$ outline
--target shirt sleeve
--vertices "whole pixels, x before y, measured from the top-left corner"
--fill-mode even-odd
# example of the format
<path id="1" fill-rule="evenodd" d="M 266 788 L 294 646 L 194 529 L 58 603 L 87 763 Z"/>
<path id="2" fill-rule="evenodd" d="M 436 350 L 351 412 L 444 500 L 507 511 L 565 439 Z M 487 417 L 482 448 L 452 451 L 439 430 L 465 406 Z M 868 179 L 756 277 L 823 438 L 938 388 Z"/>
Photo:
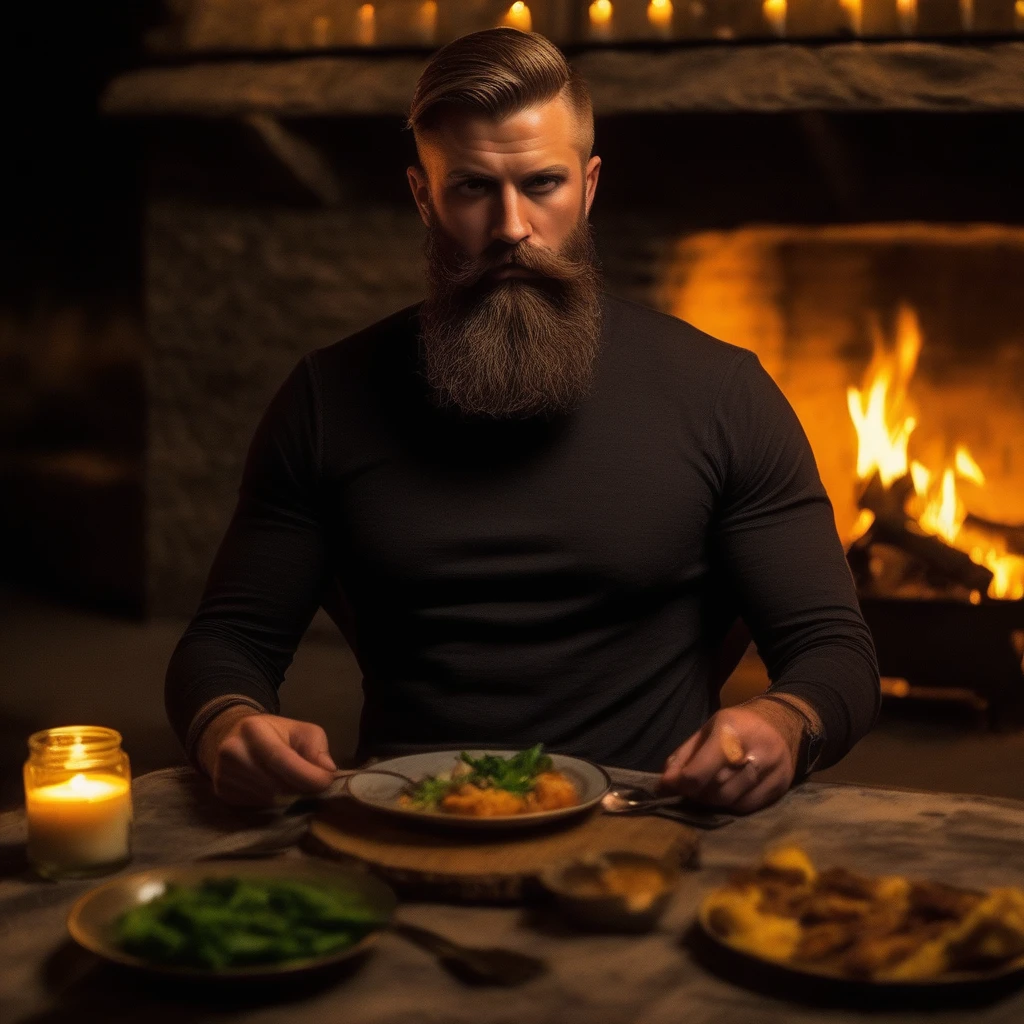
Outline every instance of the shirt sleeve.
<path id="1" fill-rule="evenodd" d="M 308 357 L 298 365 L 275 396 L 258 427 L 248 454 L 236 509 L 213 565 L 199 608 L 171 657 L 165 681 L 165 704 L 171 724 L 184 745 L 198 739 L 189 728 L 201 710 L 218 699 L 232 694 L 273 713 L 279 709 L 277 692 L 298 645 L 317 608 L 324 588 L 327 565 L 320 499 L 321 459 L 319 388 L 314 365 Z"/>
<path id="2" fill-rule="evenodd" d="M 772 681 L 771 690 L 801 697 L 817 711 L 824 725 L 826 741 L 818 767 L 834 764 L 872 727 L 880 706 L 879 676 L 872 638 L 859 608 L 855 588 L 835 526 L 832 508 L 820 479 L 809 443 L 791 406 L 751 352 L 739 353 L 720 390 L 713 418 L 712 450 L 718 452 L 722 491 L 714 535 L 717 552 Z"/>

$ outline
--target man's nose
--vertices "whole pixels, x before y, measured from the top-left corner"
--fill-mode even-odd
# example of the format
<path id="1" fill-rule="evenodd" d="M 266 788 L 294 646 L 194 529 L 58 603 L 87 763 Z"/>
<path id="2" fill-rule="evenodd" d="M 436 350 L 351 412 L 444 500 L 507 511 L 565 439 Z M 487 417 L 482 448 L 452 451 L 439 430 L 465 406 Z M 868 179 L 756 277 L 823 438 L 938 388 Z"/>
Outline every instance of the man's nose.
<path id="1" fill-rule="evenodd" d="M 513 186 L 502 190 L 492 229 L 492 238 L 513 245 L 529 237 L 532 231 L 525 206 L 525 200 Z"/>

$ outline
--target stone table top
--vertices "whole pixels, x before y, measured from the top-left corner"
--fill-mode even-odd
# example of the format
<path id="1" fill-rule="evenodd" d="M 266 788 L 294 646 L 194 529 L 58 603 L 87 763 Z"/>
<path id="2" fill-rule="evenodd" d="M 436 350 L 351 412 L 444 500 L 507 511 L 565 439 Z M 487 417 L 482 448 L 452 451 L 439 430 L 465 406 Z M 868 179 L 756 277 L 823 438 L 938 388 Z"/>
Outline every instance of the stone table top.
<path id="1" fill-rule="evenodd" d="M 689 936 L 698 900 L 734 869 L 756 861 L 766 844 L 797 841 L 822 865 L 842 864 L 867 873 L 898 873 L 973 886 L 1024 885 L 1024 802 L 970 795 L 940 794 L 811 782 L 797 788 L 772 807 L 702 835 L 701 869 L 686 875 L 657 931 L 640 937 L 576 933 L 545 909 L 402 903 L 398 916 L 470 944 L 507 947 L 545 958 L 548 972 L 516 990 L 469 987 L 455 980 L 427 953 L 392 934 L 384 934 L 374 953 L 342 973 L 270 989 L 248 983 L 198 986 L 162 983 L 99 961 L 67 940 L 64 921 L 70 905 L 96 882 L 35 880 L 24 860 L 25 820 L 22 810 L 0 815 L 0 1019 L 4 1022 L 175 1022 L 242 1021 L 253 1024 L 343 1021 L 353 1024 L 645 1024 L 768 1024 L 797 1021 L 863 1022 L 866 1008 L 874 1021 L 1017 1022 L 1024 1020 L 1024 989 L 1009 984 L 961 1005 L 944 996 L 936 1005 L 880 1005 L 871 996 L 812 990 L 784 978 L 756 978 L 707 958 Z M 188 861 L 221 849 L 232 849 L 282 828 L 295 829 L 295 816 L 241 812 L 219 805 L 202 779 L 189 769 L 166 769 L 135 780 L 134 869 Z"/>

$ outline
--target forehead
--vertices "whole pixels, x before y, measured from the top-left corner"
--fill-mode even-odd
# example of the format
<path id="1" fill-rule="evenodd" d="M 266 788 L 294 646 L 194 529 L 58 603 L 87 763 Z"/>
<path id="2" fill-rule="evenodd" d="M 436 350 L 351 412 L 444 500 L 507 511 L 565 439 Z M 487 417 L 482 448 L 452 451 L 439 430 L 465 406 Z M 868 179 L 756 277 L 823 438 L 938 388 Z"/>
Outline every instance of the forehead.
<path id="1" fill-rule="evenodd" d="M 578 154 L 580 139 L 579 119 L 567 101 L 561 95 L 547 101 L 527 107 L 497 121 L 477 112 L 457 111 L 446 116 L 436 128 L 418 140 L 421 158 L 425 164 L 447 169 L 465 164 L 469 166 L 518 165 L 565 163 Z"/>

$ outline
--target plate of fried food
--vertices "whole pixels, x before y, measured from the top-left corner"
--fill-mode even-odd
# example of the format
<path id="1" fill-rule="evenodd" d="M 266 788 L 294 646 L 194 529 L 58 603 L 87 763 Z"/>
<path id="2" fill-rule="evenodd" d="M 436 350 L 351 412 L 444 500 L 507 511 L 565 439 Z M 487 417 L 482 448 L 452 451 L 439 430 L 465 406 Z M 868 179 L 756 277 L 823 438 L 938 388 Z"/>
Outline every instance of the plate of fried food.
<path id="1" fill-rule="evenodd" d="M 540 744 L 525 750 L 452 750 L 409 755 L 382 761 L 349 777 L 346 791 L 358 803 L 404 819 L 442 827 L 484 829 L 529 828 L 584 814 L 596 807 L 611 785 L 605 770 L 585 760 L 565 755 L 545 753 Z"/>
<path id="2" fill-rule="evenodd" d="M 199 979 L 262 979 L 329 967 L 365 953 L 389 923 L 397 902 L 392 889 L 372 876 L 321 862 L 289 861 L 258 863 L 242 861 L 160 867 L 117 877 L 85 894 L 72 907 L 66 925 L 75 942 L 108 961 L 156 974 Z"/>
<path id="3" fill-rule="evenodd" d="M 770 851 L 759 867 L 734 873 L 728 884 L 709 893 L 699 908 L 698 923 L 712 940 L 733 951 L 799 974 L 877 986 L 935 986 L 963 984 L 999 978 L 1024 970 L 1024 889 L 1009 886 L 978 890 L 896 875 L 866 876 L 838 866 L 819 870 L 801 848 L 793 846 Z"/>

